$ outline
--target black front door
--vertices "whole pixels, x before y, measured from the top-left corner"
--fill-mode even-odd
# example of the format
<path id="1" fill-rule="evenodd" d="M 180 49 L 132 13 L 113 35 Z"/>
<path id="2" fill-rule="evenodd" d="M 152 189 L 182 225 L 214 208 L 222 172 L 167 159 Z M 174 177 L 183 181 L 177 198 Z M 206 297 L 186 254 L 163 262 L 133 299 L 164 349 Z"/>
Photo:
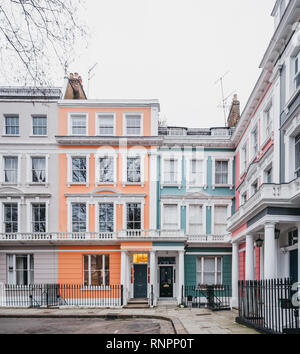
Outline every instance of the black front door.
<path id="1" fill-rule="evenodd" d="M 160 297 L 173 297 L 173 267 L 167 266 L 164 266 L 160 267 Z"/>
<path id="2" fill-rule="evenodd" d="M 147 265 L 142 265 L 134 265 L 134 298 L 147 298 Z"/>

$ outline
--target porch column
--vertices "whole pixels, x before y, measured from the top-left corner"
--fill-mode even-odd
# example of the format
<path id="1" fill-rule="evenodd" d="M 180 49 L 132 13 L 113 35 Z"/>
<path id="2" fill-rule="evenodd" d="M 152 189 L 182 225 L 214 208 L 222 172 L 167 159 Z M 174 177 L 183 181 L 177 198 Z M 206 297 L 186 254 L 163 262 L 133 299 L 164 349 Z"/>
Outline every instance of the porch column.
<path id="1" fill-rule="evenodd" d="M 298 231 L 298 281 L 300 284 L 300 224 L 297 225 Z"/>
<path id="2" fill-rule="evenodd" d="M 153 306 L 156 306 L 156 268 L 155 255 L 155 251 L 150 251 L 150 293 L 151 291 L 151 286 L 153 286 Z"/>
<path id="3" fill-rule="evenodd" d="M 127 303 L 127 297 L 128 291 L 127 287 L 128 285 L 126 279 L 127 261 L 127 251 L 121 251 L 121 285 L 123 285 L 123 305 L 126 305 Z"/>
<path id="4" fill-rule="evenodd" d="M 237 242 L 233 242 L 232 245 L 232 295 L 231 306 L 234 307 L 238 306 L 238 289 L 239 271 L 239 259 L 238 248 L 238 244 Z"/>
<path id="5" fill-rule="evenodd" d="M 275 279 L 277 276 L 277 243 L 275 239 L 275 223 L 266 223 L 265 226 L 264 247 L 264 279 Z"/>
<path id="6" fill-rule="evenodd" d="M 182 296 L 182 289 L 184 285 L 184 250 L 180 251 L 179 250 L 179 254 L 178 275 L 178 304 L 180 305 L 182 302 L 183 301 Z"/>
<path id="7" fill-rule="evenodd" d="M 260 280 L 263 280 L 264 278 L 264 246 L 263 244 L 261 248 L 260 246 Z"/>
<path id="8" fill-rule="evenodd" d="M 254 240 L 253 235 L 246 235 L 246 246 L 245 265 L 245 279 L 248 280 L 254 280 Z"/>

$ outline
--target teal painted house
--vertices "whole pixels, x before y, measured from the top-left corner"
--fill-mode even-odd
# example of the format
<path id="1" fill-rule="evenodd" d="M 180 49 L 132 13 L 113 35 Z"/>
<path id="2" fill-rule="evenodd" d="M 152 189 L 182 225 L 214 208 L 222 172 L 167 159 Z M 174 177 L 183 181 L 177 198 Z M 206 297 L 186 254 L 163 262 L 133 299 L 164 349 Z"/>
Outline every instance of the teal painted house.
<path id="1" fill-rule="evenodd" d="M 184 286 L 204 287 L 208 285 L 226 285 L 231 286 L 231 235 L 226 231 L 227 221 L 234 211 L 234 170 L 235 166 L 234 151 L 230 139 L 232 130 L 229 128 L 193 129 L 174 127 L 160 128 L 160 135 L 164 135 L 163 145 L 158 149 L 157 166 L 157 229 L 182 231 L 185 237 L 184 248 Z"/>

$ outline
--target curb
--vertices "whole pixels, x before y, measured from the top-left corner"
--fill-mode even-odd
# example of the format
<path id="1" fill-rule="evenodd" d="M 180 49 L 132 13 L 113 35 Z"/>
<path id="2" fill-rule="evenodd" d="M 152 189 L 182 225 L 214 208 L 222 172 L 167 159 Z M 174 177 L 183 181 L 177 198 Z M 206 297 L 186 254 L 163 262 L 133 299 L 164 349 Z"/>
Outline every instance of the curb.
<path id="1" fill-rule="evenodd" d="M 128 314 L 108 313 L 103 315 L 91 314 L 52 314 L 46 313 L 48 314 L 0 314 L 0 318 L 59 318 L 89 318 L 116 319 L 128 319 L 135 318 L 156 319 L 169 321 L 171 323 L 175 333 L 173 334 L 188 334 L 188 333 L 179 319 L 172 317 L 163 316 L 155 315 L 145 315 L 133 314 L 135 315 Z"/>

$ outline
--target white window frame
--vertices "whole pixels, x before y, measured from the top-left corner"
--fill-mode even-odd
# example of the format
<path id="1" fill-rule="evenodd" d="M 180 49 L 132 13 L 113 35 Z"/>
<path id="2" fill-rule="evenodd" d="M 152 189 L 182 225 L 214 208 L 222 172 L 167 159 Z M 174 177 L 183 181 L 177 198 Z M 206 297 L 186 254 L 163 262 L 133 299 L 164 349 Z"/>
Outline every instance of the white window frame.
<path id="1" fill-rule="evenodd" d="M 127 113 L 123 113 L 123 136 L 128 136 L 127 133 L 127 117 L 139 115 L 140 117 L 140 134 L 131 134 L 130 136 L 143 136 L 144 128 L 143 129 L 144 123 L 144 114 L 140 112 L 135 112 L 137 113 L 131 112 L 125 112 Z"/>
<path id="2" fill-rule="evenodd" d="M 49 184 L 49 177 L 48 173 L 49 169 L 49 154 L 31 154 L 27 155 L 27 185 L 43 185 L 48 186 Z M 32 177 L 32 158 L 45 158 L 45 173 L 46 181 L 44 182 L 33 182 Z"/>
<path id="3" fill-rule="evenodd" d="M 68 115 L 68 135 L 71 136 L 88 136 L 89 134 L 89 114 L 86 112 L 69 112 Z M 72 131 L 72 127 L 73 127 L 72 123 L 72 119 L 73 117 L 75 118 L 77 116 L 85 116 L 86 128 L 86 134 L 82 134 L 78 135 L 79 134 L 73 134 Z"/>
<path id="4" fill-rule="evenodd" d="M 19 137 L 20 135 L 20 118 L 19 114 L 5 114 L 3 115 L 4 117 L 3 132 L 3 136 L 8 137 Z M 17 134 L 6 134 L 6 118 L 18 118 L 18 127 L 19 133 Z"/>
<path id="5" fill-rule="evenodd" d="M 127 185 L 136 185 L 144 187 L 145 183 L 145 158 L 147 153 L 143 150 L 135 149 L 134 150 L 128 149 L 130 150 L 123 151 L 121 152 L 122 166 L 122 186 L 124 187 Z M 139 158 L 140 160 L 141 181 L 139 182 L 131 182 L 127 181 L 127 159 L 129 158 Z"/>
<path id="6" fill-rule="evenodd" d="M 205 190 L 207 187 L 207 158 L 202 158 L 202 159 L 190 157 L 186 159 L 186 178 L 187 188 L 200 187 L 204 188 Z M 191 183 L 191 179 L 192 161 L 202 162 L 203 175 L 202 182 L 201 184 L 193 184 Z"/>
<path id="7" fill-rule="evenodd" d="M 84 232 L 88 233 L 89 231 L 89 209 L 90 203 L 85 201 L 86 200 L 80 200 L 80 198 L 75 199 L 77 200 L 69 200 L 67 201 L 68 219 L 68 231 L 69 233 L 73 233 L 72 229 L 72 204 L 85 204 L 86 206 L 86 231 Z"/>
<path id="8" fill-rule="evenodd" d="M 228 187 L 231 189 L 233 189 L 233 157 L 228 158 L 216 157 L 212 157 L 212 189 L 214 189 L 220 187 Z M 216 184 L 215 180 L 216 166 L 216 161 L 228 161 L 228 180 L 227 178 L 228 184 Z"/>
<path id="9" fill-rule="evenodd" d="M 164 230 L 170 230 L 165 228 L 164 223 L 165 206 L 168 205 L 175 205 L 177 208 L 177 228 L 175 229 L 171 229 L 172 231 L 179 230 L 180 230 L 181 224 L 181 204 L 177 202 L 173 202 L 172 201 L 168 202 L 165 202 L 161 203 L 161 229 Z"/>
<path id="10" fill-rule="evenodd" d="M 300 83 L 298 87 L 297 88 L 296 83 L 297 78 L 300 74 L 300 49 L 297 54 L 292 58 L 292 70 L 293 86 L 293 92 L 296 92 L 300 87 Z M 297 59 L 298 61 L 298 70 L 296 74 L 295 70 L 295 64 Z"/>
<path id="11" fill-rule="evenodd" d="M 186 220 L 187 220 L 186 224 L 187 234 L 190 235 L 190 208 L 193 206 L 201 206 L 202 208 L 202 233 L 201 231 L 200 235 L 206 235 L 206 207 L 207 205 L 203 203 L 197 202 L 192 203 L 190 202 L 187 207 L 186 210 Z"/>
<path id="12" fill-rule="evenodd" d="M 78 154 L 74 153 L 76 154 L 67 154 L 67 184 L 69 188 L 72 185 L 86 185 L 87 188 L 89 186 L 89 182 L 90 158 L 90 154 Z M 86 182 L 73 182 L 72 179 L 72 158 L 86 158 L 86 170 L 87 168 L 86 175 Z"/>
<path id="13" fill-rule="evenodd" d="M 113 229 L 113 233 L 117 232 L 116 231 L 117 224 L 116 205 L 116 201 L 109 200 L 105 199 L 101 200 L 102 199 L 96 201 L 95 204 L 95 214 L 96 212 L 95 219 L 95 228 L 96 232 L 106 233 L 101 231 L 100 232 L 100 228 L 99 211 L 100 211 L 99 204 L 113 204 L 113 219 L 114 217 L 113 224 L 114 224 Z"/>
<path id="14" fill-rule="evenodd" d="M 210 258 L 214 258 L 215 260 L 215 267 L 214 274 L 215 280 L 213 285 L 222 285 L 223 283 L 223 258 L 224 257 L 211 255 L 212 256 L 199 256 L 197 257 L 196 272 L 197 285 L 199 285 L 198 280 L 198 275 L 201 271 L 200 278 L 201 278 L 200 285 L 208 285 L 204 283 L 204 263 L 205 259 Z M 218 279 L 217 274 L 218 276 L 218 271 L 217 267 L 218 263 L 218 259 L 221 259 L 221 275 L 220 273 L 221 279 L 221 284 L 218 284 L 217 279 Z M 199 265 L 201 262 L 201 270 L 200 272 Z"/>
<path id="15" fill-rule="evenodd" d="M 248 147 L 247 140 L 243 145 L 240 151 L 241 161 L 241 165 L 240 176 L 246 171 L 248 164 Z"/>
<path id="16" fill-rule="evenodd" d="M 31 264 L 30 259 L 32 256 L 33 264 L 34 265 L 34 254 L 32 253 L 18 253 L 12 254 L 8 253 L 7 255 L 6 253 L 7 261 L 6 259 L 7 265 L 7 272 L 6 274 L 7 278 L 7 282 L 12 285 L 17 285 L 16 282 L 17 281 L 16 274 L 16 257 L 19 256 L 27 256 L 27 264 L 29 265 L 29 269 L 27 269 L 28 279 L 28 284 L 34 284 L 34 266 L 33 267 L 32 271 L 33 273 L 33 279 L 31 279 L 31 275 L 30 264 Z M 8 257 L 12 257 L 13 259 L 13 282 L 11 283 L 9 283 L 9 262 Z"/>
<path id="17" fill-rule="evenodd" d="M 175 153 L 171 154 L 161 154 L 161 179 L 160 177 L 161 184 L 161 188 L 166 187 L 178 187 L 180 190 L 182 186 L 182 153 Z M 170 161 L 168 160 L 173 160 L 177 161 L 177 183 L 169 183 L 165 181 L 165 169 L 166 161 Z"/>
<path id="18" fill-rule="evenodd" d="M 2 167 L 0 173 L 0 183 L 4 185 L 15 185 L 19 186 L 21 183 L 21 155 L 19 154 L 12 154 L 8 152 L 1 155 L 0 156 L 0 162 Z M 18 159 L 17 178 L 17 183 L 13 183 L 5 182 L 5 157 L 13 157 Z"/>
<path id="19" fill-rule="evenodd" d="M 20 225 L 21 227 L 21 216 L 20 214 L 21 210 L 20 206 L 21 202 L 20 200 L 16 200 L 6 199 L 1 202 L 2 204 L 1 208 L 2 210 L 2 221 L 0 225 L 1 231 L 1 233 L 5 233 L 4 223 L 5 219 L 5 214 L 4 212 L 5 208 L 5 204 L 17 204 L 17 213 L 18 211 L 17 226 L 18 226 L 17 233 L 21 232 Z"/>
<path id="20" fill-rule="evenodd" d="M 141 227 L 140 231 L 144 230 L 144 200 L 136 200 L 132 199 L 134 200 L 128 200 L 124 201 L 123 206 L 123 229 L 127 230 L 127 204 L 140 204 L 141 206 Z"/>
<path id="21" fill-rule="evenodd" d="M 95 161 L 95 181 L 96 185 L 112 185 L 116 186 L 117 184 L 117 156 L 118 158 L 117 152 L 111 150 L 107 150 L 105 151 L 101 151 L 101 153 L 98 153 L 94 155 Z M 104 182 L 100 181 L 100 158 L 112 158 L 113 160 L 113 182 Z"/>
<path id="22" fill-rule="evenodd" d="M 259 135 L 258 122 L 254 127 L 251 132 L 251 161 L 257 156 L 259 149 Z M 254 136 L 255 131 L 257 135 L 257 145 L 256 150 L 255 152 L 254 148 L 255 150 L 254 139 L 255 134 Z"/>
<path id="23" fill-rule="evenodd" d="M 116 134 L 116 113 L 112 112 L 98 112 L 97 111 L 96 116 L 95 125 L 96 123 L 95 130 L 97 135 L 100 136 L 115 136 Z M 100 134 L 100 124 L 101 116 L 108 116 L 106 115 L 111 115 L 113 119 L 113 134 Z"/>
<path id="24" fill-rule="evenodd" d="M 105 271 L 105 257 L 108 257 L 109 261 L 109 278 L 110 280 L 111 270 L 111 263 L 110 254 L 108 253 L 100 253 L 94 254 L 90 253 L 92 254 L 82 254 L 83 279 L 84 290 L 85 289 L 109 289 L 109 284 L 105 284 L 105 280 L 103 285 L 92 285 L 91 282 L 91 256 L 102 256 L 102 269 L 104 276 L 104 280 L 106 279 L 105 276 L 106 276 Z M 88 276 L 89 282 L 88 280 L 89 285 L 85 285 L 84 281 L 85 281 L 84 277 L 85 273 L 84 264 L 84 257 L 88 257 Z"/>
<path id="25" fill-rule="evenodd" d="M 273 104 L 272 99 L 267 105 L 263 112 L 263 130 L 262 128 L 263 134 L 263 142 L 262 146 L 272 137 L 273 127 Z M 269 116 L 269 123 L 267 120 Z M 270 130 L 268 133 L 268 129 Z"/>
<path id="26" fill-rule="evenodd" d="M 48 135 L 48 119 L 47 115 L 42 114 L 38 115 L 39 114 L 35 114 L 31 116 L 32 120 L 31 118 L 31 135 L 29 136 L 34 137 L 47 137 Z M 34 134 L 34 126 L 33 124 L 34 118 L 45 118 L 46 120 L 46 134 Z"/>
<path id="27" fill-rule="evenodd" d="M 231 203 L 225 202 L 220 201 L 220 203 L 214 203 L 211 209 L 211 221 L 212 219 L 211 228 L 212 235 L 215 235 L 215 208 L 219 206 L 227 207 L 227 219 L 231 216 L 231 212 L 232 202 Z M 227 230 L 225 234 L 229 234 L 227 232 Z"/>
<path id="28" fill-rule="evenodd" d="M 27 201 L 26 206 L 27 204 L 27 232 L 33 233 L 32 222 L 32 214 L 33 204 L 45 204 L 46 228 L 45 234 L 49 232 L 49 201 L 47 200 L 48 201 L 37 199 L 39 200 L 35 200 Z"/>

